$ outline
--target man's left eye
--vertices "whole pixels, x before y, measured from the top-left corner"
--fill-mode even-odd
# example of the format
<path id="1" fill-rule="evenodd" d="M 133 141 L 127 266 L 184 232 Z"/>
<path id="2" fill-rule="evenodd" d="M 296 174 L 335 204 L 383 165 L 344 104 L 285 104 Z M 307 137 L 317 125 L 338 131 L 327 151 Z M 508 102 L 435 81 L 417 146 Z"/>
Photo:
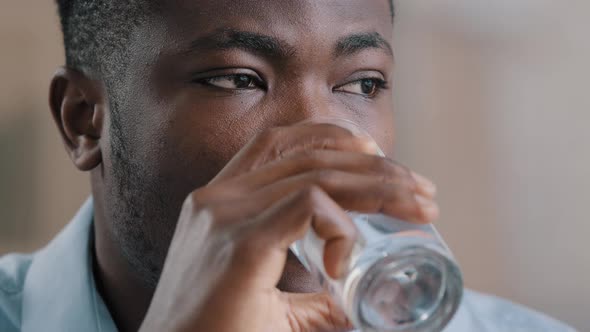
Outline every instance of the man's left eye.
<path id="1" fill-rule="evenodd" d="M 368 78 L 366 79 L 361 79 L 341 86 L 334 89 L 336 91 L 349 93 L 361 95 L 367 97 L 375 97 L 385 86 L 385 81 L 381 79 L 373 78 Z"/>
<path id="2" fill-rule="evenodd" d="M 230 75 L 219 76 L 205 79 L 201 80 L 204 84 L 220 88 L 233 90 L 248 89 L 253 89 L 257 88 L 257 82 L 255 78 L 249 75 L 243 74 L 234 74 Z"/>

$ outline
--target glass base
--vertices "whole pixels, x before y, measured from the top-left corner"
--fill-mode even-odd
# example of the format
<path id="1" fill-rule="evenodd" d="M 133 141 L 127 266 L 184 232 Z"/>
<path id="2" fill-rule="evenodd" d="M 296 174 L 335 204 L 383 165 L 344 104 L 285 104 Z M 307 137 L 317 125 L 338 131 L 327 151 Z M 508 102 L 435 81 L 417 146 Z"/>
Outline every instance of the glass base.
<path id="1" fill-rule="evenodd" d="M 378 245 L 374 251 L 365 247 L 365 253 L 361 255 L 349 277 L 348 289 L 352 292 L 345 297 L 352 299 L 349 315 L 361 330 L 367 332 L 408 332 L 441 331 L 448 323 L 458 308 L 462 297 L 462 278 L 457 266 L 444 255 L 423 245 L 401 248 L 397 247 L 391 252 Z M 378 257 L 371 255 L 378 252 Z"/>

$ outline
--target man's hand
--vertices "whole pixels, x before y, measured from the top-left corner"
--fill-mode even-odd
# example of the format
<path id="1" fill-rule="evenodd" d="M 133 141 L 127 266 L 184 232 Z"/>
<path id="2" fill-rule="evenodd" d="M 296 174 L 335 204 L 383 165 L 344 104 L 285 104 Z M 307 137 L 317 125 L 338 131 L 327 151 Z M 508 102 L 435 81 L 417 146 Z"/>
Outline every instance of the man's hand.
<path id="1" fill-rule="evenodd" d="M 156 292 L 142 328 L 147 331 L 184 331 L 247 332 L 270 331 L 275 332 L 338 331 L 352 328 L 351 324 L 327 294 L 292 294 L 280 292 L 276 287 L 284 267 L 289 246 L 304 235 L 310 226 L 325 241 L 324 262 L 327 272 L 333 277 L 340 277 L 357 236 L 357 229 L 344 210 L 372 213 L 382 213 L 405 220 L 421 223 L 432 222 L 439 214 L 433 199 L 435 193 L 434 184 L 390 160 L 375 155 L 378 150 L 374 140 L 354 135 L 351 131 L 334 125 L 308 124 L 272 129 L 258 136 L 240 151 L 210 184 L 191 193 L 185 201 Z"/>

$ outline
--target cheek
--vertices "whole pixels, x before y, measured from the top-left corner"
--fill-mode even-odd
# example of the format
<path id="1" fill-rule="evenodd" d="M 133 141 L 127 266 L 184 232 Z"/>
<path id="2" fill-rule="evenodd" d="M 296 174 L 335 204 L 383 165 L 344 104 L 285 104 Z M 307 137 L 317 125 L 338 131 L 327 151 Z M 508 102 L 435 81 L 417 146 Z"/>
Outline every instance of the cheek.
<path id="1" fill-rule="evenodd" d="M 199 187 L 206 185 L 227 163 L 252 136 L 248 121 L 241 121 L 223 116 L 213 109 L 201 104 L 188 103 L 188 106 L 177 105 L 175 109 L 168 112 L 169 116 L 157 129 L 150 140 L 157 142 L 153 148 L 157 163 L 156 168 L 160 176 L 166 179 L 167 184 L 180 188 L 187 193 Z"/>
<path id="2" fill-rule="evenodd" d="M 379 114 L 379 120 L 377 124 L 378 131 L 376 139 L 384 153 L 388 156 L 392 157 L 394 153 L 395 133 L 395 124 L 393 102 L 393 95 L 390 93 L 384 102 L 382 111 Z"/>
<path id="3" fill-rule="evenodd" d="M 383 152 L 389 157 L 393 156 L 394 150 L 394 136 L 395 136 L 393 111 L 389 105 L 378 112 L 371 112 L 372 116 L 367 116 L 362 119 L 363 126 L 371 136 L 377 143 Z"/>
<path id="4" fill-rule="evenodd" d="M 379 145 L 383 151 L 387 156 L 393 156 L 394 152 L 395 135 L 393 111 L 389 111 L 386 116 L 383 116 L 381 120 L 378 124 L 378 133 L 376 139 Z"/>

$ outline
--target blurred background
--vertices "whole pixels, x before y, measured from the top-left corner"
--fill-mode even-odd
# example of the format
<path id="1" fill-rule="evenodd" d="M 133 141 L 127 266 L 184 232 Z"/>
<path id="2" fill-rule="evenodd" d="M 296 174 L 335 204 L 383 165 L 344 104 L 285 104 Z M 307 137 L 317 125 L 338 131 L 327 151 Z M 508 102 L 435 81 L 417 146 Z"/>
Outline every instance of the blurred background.
<path id="1" fill-rule="evenodd" d="M 396 95 L 397 159 L 435 180 L 439 186 L 442 217 L 437 225 L 461 264 L 468 287 L 502 296 L 547 313 L 584 331 L 590 331 L 590 218 L 587 208 L 590 204 L 590 41 L 589 0 L 517 0 L 406 0 L 398 2 L 395 44 L 397 62 Z M 54 69 L 63 63 L 62 43 L 53 1 L 23 0 L 0 0 L 0 255 L 12 251 L 30 251 L 45 244 L 68 222 L 89 193 L 88 177 L 75 170 L 65 153 L 47 107 L 48 84 Z"/>

